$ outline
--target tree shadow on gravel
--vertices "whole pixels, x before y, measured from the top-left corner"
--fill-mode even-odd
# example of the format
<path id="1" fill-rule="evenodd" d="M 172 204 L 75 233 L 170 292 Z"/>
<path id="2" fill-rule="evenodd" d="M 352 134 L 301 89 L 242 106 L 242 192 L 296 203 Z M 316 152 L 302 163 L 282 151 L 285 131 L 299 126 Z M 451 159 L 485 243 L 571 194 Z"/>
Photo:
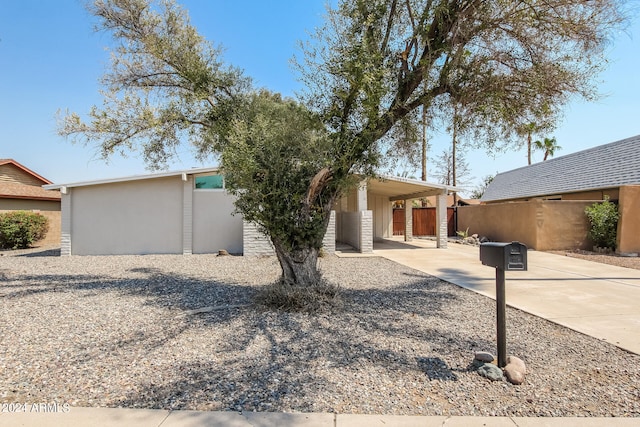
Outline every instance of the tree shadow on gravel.
<path id="1" fill-rule="evenodd" d="M 102 342 L 76 359 L 78 363 L 90 363 L 100 354 L 111 354 L 116 351 L 135 353 L 142 345 L 146 351 L 160 349 L 187 331 L 198 331 L 206 341 L 207 331 L 215 331 L 217 338 L 206 351 L 187 359 L 178 354 L 161 381 L 144 380 L 123 399 L 113 399 L 99 404 L 109 406 L 181 409 L 284 411 L 327 411 L 333 408 L 315 406 L 316 396 L 335 384 L 324 376 L 327 369 L 339 378 L 342 372 L 353 375 L 370 370 L 382 371 L 385 380 L 393 381 L 396 375 L 417 375 L 429 380 L 458 381 L 457 373 L 444 361 L 448 354 L 473 353 L 474 349 L 490 349 L 494 344 L 486 340 L 455 333 L 456 327 L 446 326 L 453 318 L 459 299 L 451 285 L 418 274 L 412 282 L 397 286 L 375 287 L 364 289 L 343 289 L 345 305 L 342 309 L 315 315 L 271 311 L 252 305 L 258 287 L 221 280 L 209 280 L 163 271 L 157 268 L 136 267 L 129 270 L 133 277 L 122 278 L 94 275 L 19 275 L 13 278 L 15 290 L 0 286 L 4 302 L 50 292 L 53 303 L 57 293 L 80 292 L 79 296 L 99 296 L 103 292 L 116 292 L 125 297 L 143 298 L 140 304 L 170 310 L 162 334 L 137 331 Z M 196 314 L 187 313 L 205 307 L 219 307 L 213 311 Z"/>
<path id="2" fill-rule="evenodd" d="M 26 253 L 17 255 L 15 256 L 21 257 L 25 257 L 29 258 L 36 257 L 59 257 L 61 252 L 62 251 L 58 248 L 53 248 L 55 249 L 32 250 Z"/>

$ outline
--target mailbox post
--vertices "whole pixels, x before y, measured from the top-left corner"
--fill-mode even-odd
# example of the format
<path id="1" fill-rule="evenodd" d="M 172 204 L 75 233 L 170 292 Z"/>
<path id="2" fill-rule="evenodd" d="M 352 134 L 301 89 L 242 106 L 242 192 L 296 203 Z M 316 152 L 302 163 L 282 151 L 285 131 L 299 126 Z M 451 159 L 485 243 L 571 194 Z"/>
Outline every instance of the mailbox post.
<path id="1" fill-rule="evenodd" d="M 505 281 L 505 271 L 527 271 L 527 246 L 518 242 L 507 243 L 489 242 L 480 245 L 480 259 L 483 265 L 495 267 L 496 271 L 496 296 L 497 318 L 497 337 L 498 359 L 498 367 L 503 368 L 506 364 L 506 304 Z"/>

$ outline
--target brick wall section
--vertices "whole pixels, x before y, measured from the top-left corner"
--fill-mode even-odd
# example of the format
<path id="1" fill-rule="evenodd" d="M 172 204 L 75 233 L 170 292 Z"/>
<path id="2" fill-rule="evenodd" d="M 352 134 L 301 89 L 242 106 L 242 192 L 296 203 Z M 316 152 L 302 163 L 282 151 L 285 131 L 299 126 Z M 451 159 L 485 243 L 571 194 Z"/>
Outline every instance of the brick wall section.
<path id="1" fill-rule="evenodd" d="M 447 248 L 448 238 L 447 206 L 447 194 L 437 195 L 436 210 L 436 220 L 437 248 Z"/>
<path id="2" fill-rule="evenodd" d="M 360 247 L 359 249 L 361 253 L 373 253 L 373 218 L 372 211 L 369 210 L 365 211 L 360 211 Z"/>
<path id="3" fill-rule="evenodd" d="M 323 247 L 325 252 L 331 254 L 335 253 L 336 229 L 336 213 L 333 209 L 330 214 L 330 218 L 326 233 L 323 240 Z"/>
<path id="4" fill-rule="evenodd" d="M 62 194 L 61 203 L 62 210 L 63 214 L 61 220 L 61 256 L 68 256 L 72 254 L 71 239 L 71 195 L 73 190 L 69 189 L 67 194 Z"/>
<path id="5" fill-rule="evenodd" d="M 275 255 L 274 249 L 268 237 L 259 231 L 257 226 L 253 223 L 243 221 L 243 256 L 268 256 Z M 336 227 L 336 212 L 331 210 L 330 218 L 327 230 L 323 240 L 323 247 L 326 253 L 332 254 L 335 253 Z"/>
<path id="6" fill-rule="evenodd" d="M 412 200 L 404 200 L 405 209 L 404 210 L 405 215 L 404 240 L 407 241 L 411 241 L 413 238 L 413 219 Z"/>
<path id="7" fill-rule="evenodd" d="M 268 237 L 259 231 L 257 226 L 254 223 L 243 221 L 243 256 L 258 256 L 275 255 L 274 249 Z"/>

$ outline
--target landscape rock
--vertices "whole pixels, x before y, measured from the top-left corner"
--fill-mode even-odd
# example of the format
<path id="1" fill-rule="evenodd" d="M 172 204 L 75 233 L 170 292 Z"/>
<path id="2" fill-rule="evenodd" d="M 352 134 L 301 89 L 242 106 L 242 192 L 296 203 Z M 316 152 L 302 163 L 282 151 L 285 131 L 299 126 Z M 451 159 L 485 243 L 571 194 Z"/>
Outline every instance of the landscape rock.
<path id="1" fill-rule="evenodd" d="M 474 359 L 483 362 L 487 363 L 491 363 L 495 359 L 494 355 L 488 352 L 484 352 L 482 351 L 480 352 L 476 352 L 475 355 Z"/>
<path id="2" fill-rule="evenodd" d="M 524 374 L 526 374 L 526 367 L 525 362 L 521 359 L 515 356 L 511 355 L 507 357 L 507 364 L 512 364 L 515 366 L 519 367 L 523 373 Z"/>
<path id="3" fill-rule="evenodd" d="M 229 255 L 229 252 L 228 251 L 224 249 L 220 249 L 218 253 L 219 256 L 225 256 Z"/>
<path id="4" fill-rule="evenodd" d="M 519 385 L 523 383 L 525 378 L 526 372 L 526 366 L 524 362 L 520 359 L 514 356 L 509 356 L 507 359 L 507 364 L 504 369 L 504 373 L 506 377 L 509 382 L 515 385 Z"/>
<path id="5" fill-rule="evenodd" d="M 478 370 L 479 375 L 480 375 L 493 381 L 498 381 L 503 380 L 504 376 L 503 372 L 500 368 L 493 364 L 489 363 L 484 363 Z"/>

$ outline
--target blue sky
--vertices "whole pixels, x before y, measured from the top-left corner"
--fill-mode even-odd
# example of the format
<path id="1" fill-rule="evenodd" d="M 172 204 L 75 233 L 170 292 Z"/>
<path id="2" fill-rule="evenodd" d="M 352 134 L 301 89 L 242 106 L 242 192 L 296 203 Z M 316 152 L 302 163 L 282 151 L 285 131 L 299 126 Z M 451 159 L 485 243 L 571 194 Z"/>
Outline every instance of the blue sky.
<path id="1" fill-rule="evenodd" d="M 111 41 L 107 34 L 93 32 L 94 19 L 85 11 L 82 0 L 0 0 L 0 158 L 12 158 L 56 183 L 64 183 L 147 173 L 142 161 L 133 157 L 125 159 L 115 155 L 107 164 L 98 157 L 96 148 L 73 144 L 56 135 L 56 111 L 68 109 L 84 115 L 92 105 L 101 105 L 99 79 L 108 65 L 109 56 L 105 48 Z M 322 23 L 325 0 L 232 1 L 228 0 L 186 0 L 180 2 L 189 12 L 192 22 L 206 38 L 225 47 L 224 59 L 243 69 L 260 86 L 291 96 L 300 87 L 288 61 L 297 50 L 296 41 L 307 39 L 307 33 Z M 562 148 L 555 157 L 640 134 L 640 22 L 635 16 L 626 33 L 620 33 L 609 49 L 609 69 L 599 76 L 600 90 L 606 97 L 595 103 L 573 102 L 566 110 L 564 119 L 553 134 Z M 467 158 L 476 181 L 486 175 L 527 165 L 525 148 L 491 157 L 478 150 L 468 152 Z M 170 168 L 174 170 L 205 166 L 194 160 L 186 147 Z M 438 156 L 449 144 L 449 137 L 443 134 L 434 134 L 430 157 Z M 536 153 L 533 161 L 541 161 L 543 155 Z M 420 176 L 419 172 L 408 170 L 409 174 Z"/>

